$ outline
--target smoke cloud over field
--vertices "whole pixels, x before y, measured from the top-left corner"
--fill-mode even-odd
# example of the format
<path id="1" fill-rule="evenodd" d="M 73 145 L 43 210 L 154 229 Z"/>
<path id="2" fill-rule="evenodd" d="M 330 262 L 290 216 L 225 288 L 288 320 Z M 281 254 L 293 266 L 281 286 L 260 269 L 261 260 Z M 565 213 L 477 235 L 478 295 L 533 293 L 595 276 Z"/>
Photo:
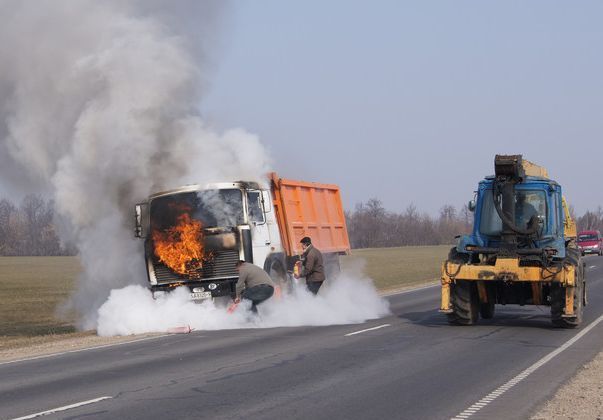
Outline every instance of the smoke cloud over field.
<path id="1" fill-rule="evenodd" d="M 79 328 L 97 328 L 104 335 L 163 330 L 177 323 L 202 329 L 357 322 L 386 314 L 387 308 L 368 281 L 340 281 L 316 298 L 301 290 L 263 306 L 261 320 L 250 321 L 243 305 L 232 315 L 211 304 L 193 305 L 180 290 L 164 300 L 153 301 L 147 289 L 142 242 L 133 238 L 133 206 L 155 192 L 185 184 L 240 179 L 262 182 L 270 167 L 266 152 L 257 137 L 239 128 L 217 133 L 202 120 L 198 110 L 206 88 L 208 50 L 214 49 L 223 10 L 223 1 L 95 0 L 27 2 L 4 0 L 0 7 L 0 174 L 13 190 L 45 192 L 54 198 L 61 238 L 77 243 L 83 270 L 69 308 L 80 314 Z"/>
<path id="2" fill-rule="evenodd" d="M 221 2 L 169 1 L 3 1 L 0 7 L 0 175 L 11 182 L 13 189 L 42 190 L 53 194 L 63 229 L 62 236 L 77 241 L 84 271 L 72 306 L 82 315 L 81 328 L 95 328 L 97 309 L 107 298 L 111 289 L 145 281 L 144 265 L 140 263 L 141 244 L 133 239 L 132 220 L 133 205 L 155 191 L 188 183 L 202 183 L 218 179 L 240 179 L 259 180 L 269 169 L 265 151 L 255 136 L 238 129 L 218 134 L 204 123 L 197 111 L 204 93 L 207 50 L 215 38 L 222 11 Z"/>
<path id="3" fill-rule="evenodd" d="M 99 311 L 98 334 L 107 336 L 135 334 L 149 332 L 165 332 L 178 327 L 190 327 L 197 330 L 209 330 L 243 328 L 255 328 L 310 325 L 315 326 L 356 323 L 381 317 L 389 313 L 388 302 L 379 297 L 371 281 L 355 274 L 343 272 L 336 280 L 326 282 L 318 295 L 314 296 L 307 291 L 304 284 L 297 284 L 291 293 L 272 298 L 258 306 L 259 317 L 254 315 L 249 311 L 250 302 L 240 304 L 233 313 L 229 313 L 224 306 L 215 305 L 211 300 L 198 305 L 190 301 L 187 290 L 177 290 L 165 297 L 154 300 L 148 290 L 140 286 L 131 286 L 111 292 L 111 296 Z"/>

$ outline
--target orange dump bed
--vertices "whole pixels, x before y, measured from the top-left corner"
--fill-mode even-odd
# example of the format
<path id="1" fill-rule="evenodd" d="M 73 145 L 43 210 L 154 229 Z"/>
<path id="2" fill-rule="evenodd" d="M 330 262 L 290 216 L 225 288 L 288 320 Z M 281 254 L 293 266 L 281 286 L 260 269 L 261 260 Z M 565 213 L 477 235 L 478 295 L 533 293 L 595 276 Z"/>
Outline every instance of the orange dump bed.
<path id="1" fill-rule="evenodd" d="M 314 245 L 323 253 L 349 253 L 350 246 L 339 188 L 335 185 L 290 180 L 277 177 L 276 173 L 271 174 L 272 193 L 276 215 L 282 240 L 282 245 L 289 256 L 303 253 L 300 242 L 303 237 L 307 236 L 311 238 Z"/>

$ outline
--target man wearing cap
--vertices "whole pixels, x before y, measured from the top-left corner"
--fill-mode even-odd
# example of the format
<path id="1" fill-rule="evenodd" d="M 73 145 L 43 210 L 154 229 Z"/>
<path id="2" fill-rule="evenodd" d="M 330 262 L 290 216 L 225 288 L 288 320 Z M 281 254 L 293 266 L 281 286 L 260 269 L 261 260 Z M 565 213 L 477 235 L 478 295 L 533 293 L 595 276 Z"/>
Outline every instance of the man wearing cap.
<path id="1" fill-rule="evenodd" d="M 312 245 L 311 238 L 305 237 L 300 241 L 304 251 L 301 258 L 303 267 L 301 277 L 306 277 L 306 284 L 309 291 L 316 295 L 318 292 L 325 279 L 323 260 L 321 252 Z"/>
<path id="2" fill-rule="evenodd" d="M 239 303 L 241 299 L 246 299 L 252 301 L 251 312 L 257 312 L 257 305 L 272 297 L 274 290 L 274 284 L 268 273 L 256 265 L 242 261 L 238 261 L 236 265 L 239 274 L 239 278 L 236 287 L 236 296 L 235 303 Z"/>

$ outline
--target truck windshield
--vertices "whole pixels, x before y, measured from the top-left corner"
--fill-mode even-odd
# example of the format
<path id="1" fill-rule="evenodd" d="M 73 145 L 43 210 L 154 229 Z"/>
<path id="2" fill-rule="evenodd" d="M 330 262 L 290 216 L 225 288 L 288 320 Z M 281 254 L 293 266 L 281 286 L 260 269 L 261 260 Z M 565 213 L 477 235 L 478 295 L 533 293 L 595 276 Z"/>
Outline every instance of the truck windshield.
<path id="1" fill-rule="evenodd" d="M 201 222 L 204 228 L 213 227 L 233 227 L 244 223 L 242 196 L 241 190 L 235 189 L 222 189 L 220 190 L 207 190 L 195 192 L 181 193 L 157 198 L 152 200 L 150 210 L 151 226 L 152 230 L 164 230 L 177 225 L 180 217 L 185 214 Z"/>
<path id="2" fill-rule="evenodd" d="M 596 234 L 582 234 L 578 236 L 578 242 L 590 241 L 594 241 L 598 240 L 598 238 Z"/>
<path id="3" fill-rule="evenodd" d="M 546 227 L 546 197 L 544 191 L 518 190 L 515 193 L 515 225 L 521 229 L 526 229 L 529 221 L 533 215 L 537 215 Z M 481 216 L 480 228 L 480 232 L 485 235 L 492 236 L 500 236 L 502 229 L 502 222 L 494 206 L 492 195 L 492 190 L 486 190 L 484 194 Z"/>

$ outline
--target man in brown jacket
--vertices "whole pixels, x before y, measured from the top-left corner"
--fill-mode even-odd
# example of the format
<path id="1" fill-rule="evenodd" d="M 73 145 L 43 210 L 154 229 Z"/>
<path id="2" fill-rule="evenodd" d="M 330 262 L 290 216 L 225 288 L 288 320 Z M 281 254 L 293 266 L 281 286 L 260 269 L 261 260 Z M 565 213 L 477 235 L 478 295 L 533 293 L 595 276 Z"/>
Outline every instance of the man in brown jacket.
<path id="1" fill-rule="evenodd" d="M 302 247 L 304 251 L 302 255 L 302 262 L 303 268 L 301 276 L 306 278 L 306 284 L 309 291 L 316 295 L 318 292 L 325 279 L 323 260 L 321 252 L 313 246 L 309 237 L 304 237 L 301 241 Z"/>
<path id="2" fill-rule="evenodd" d="M 236 287 L 236 296 L 235 303 L 239 303 L 241 299 L 246 299 L 252 302 L 251 312 L 257 312 L 257 305 L 272 297 L 274 290 L 274 284 L 268 273 L 256 265 L 242 261 L 238 261 L 236 266 L 239 273 L 239 278 Z"/>

